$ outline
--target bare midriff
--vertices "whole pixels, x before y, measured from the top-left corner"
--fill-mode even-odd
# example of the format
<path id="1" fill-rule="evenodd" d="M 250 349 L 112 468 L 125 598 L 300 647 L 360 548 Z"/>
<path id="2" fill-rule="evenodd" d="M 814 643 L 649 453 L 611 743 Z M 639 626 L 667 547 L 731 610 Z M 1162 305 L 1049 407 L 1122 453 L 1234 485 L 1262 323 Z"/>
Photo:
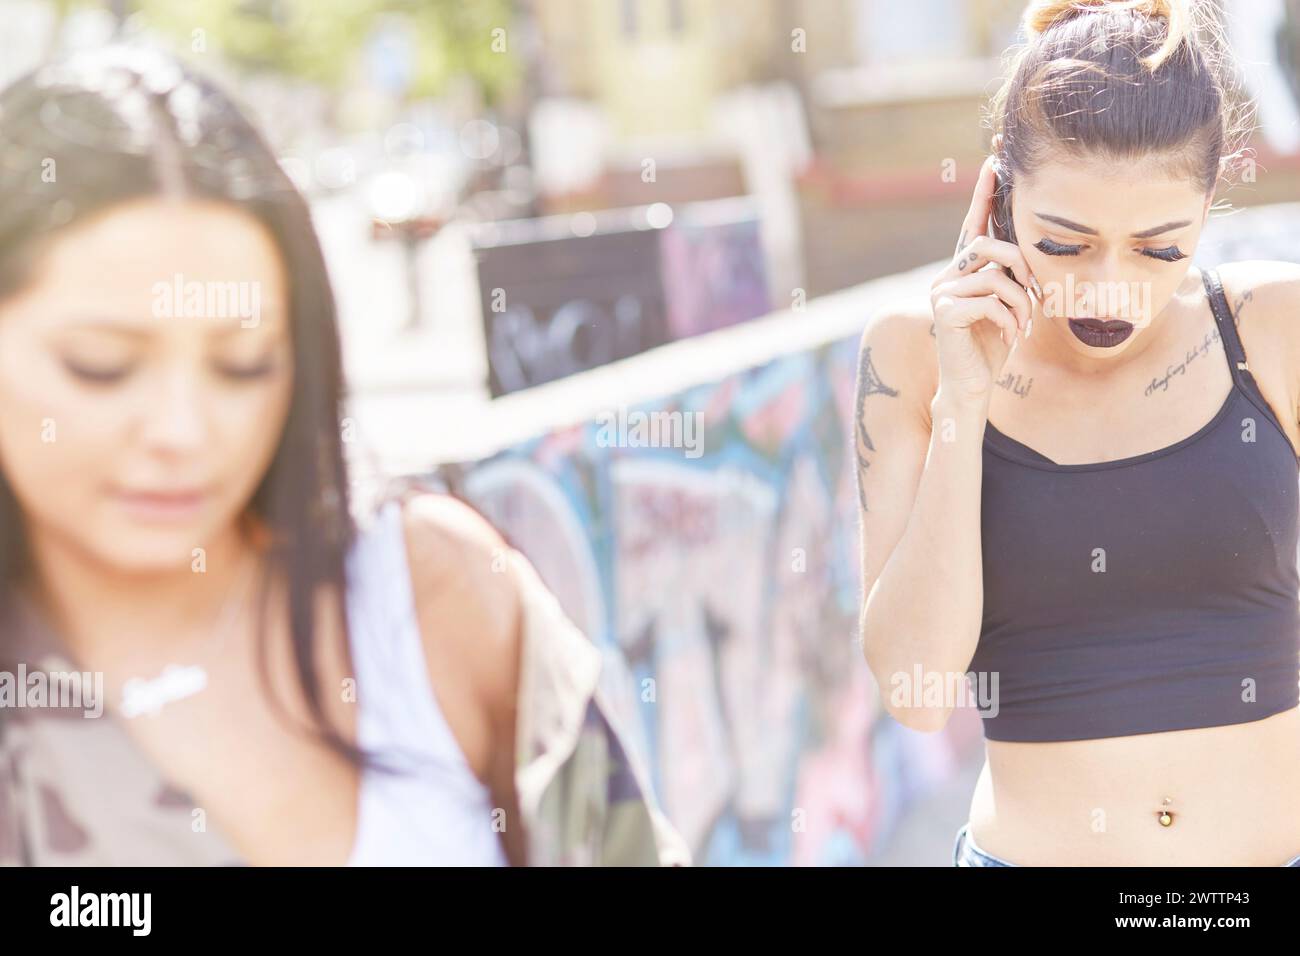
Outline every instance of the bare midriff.
<path id="1" fill-rule="evenodd" d="M 980 849 L 1014 864 L 1032 866 L 1281 866 L 1300 852 L 1300 708 L 1293 708 L 1260 720 L 1232 725 L 1091 740 L 1030 743 L 987 740 L 987 756 L 970 807 L 970 834 Z M 1168 826 L 1159 821 L 1163 810 L 1170 812 Z"/>

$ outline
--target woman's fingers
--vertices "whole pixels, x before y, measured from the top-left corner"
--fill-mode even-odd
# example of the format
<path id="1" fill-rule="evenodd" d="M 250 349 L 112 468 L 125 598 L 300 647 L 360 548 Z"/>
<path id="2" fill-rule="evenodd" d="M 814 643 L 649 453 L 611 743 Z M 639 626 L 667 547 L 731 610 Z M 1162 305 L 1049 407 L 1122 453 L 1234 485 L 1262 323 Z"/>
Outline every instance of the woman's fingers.
<path id="1" fill-rule="evenodd" d="M 1033 313 L 1033 302 L 1027 290 L 998 269 L 986 269 L 958 278 L 940 282 L 935 291 L 957 296 L 972 296 L 995 295 L 1014 312 L 1019 331 L 1025 331 Z"/>
<path id="2" fill-rule="evenodd" d="M 996 188 L 996 177 L 994 171 L 994 157 L 990 154 L 981 167 L 968 212 L 963 223 L 954 253 L 954 257 L 958 256 L 975 237 L 987 234 L 988 225 L 992 204 L 992 198 Z"/>
<path id="3" fill-rule="evenodd" d="M 932 298 L 936 317 L 943 316 L 941 321 L 956 328 L 969 327 L 981 319 L 988 319 L 1000 328 L 1004 344 L 1011 344 L 1018 339 L 1018 327 L 1014 315 L 996 295 L 965 297 L 936 289 Z"/>
<path id="4" fill-rule="evenodd" d="M 990 262 L 995 262 L 1012 270 L 1016 280 L 1024 287 L 1029 288 L 1033 281 L 1028 265 L 1018 245 L 993 238 L 987 235 L 980 235 L 970 242 L 943 274 L 943 278 L 958 277 L 967 275 L 977 271 Z"/>

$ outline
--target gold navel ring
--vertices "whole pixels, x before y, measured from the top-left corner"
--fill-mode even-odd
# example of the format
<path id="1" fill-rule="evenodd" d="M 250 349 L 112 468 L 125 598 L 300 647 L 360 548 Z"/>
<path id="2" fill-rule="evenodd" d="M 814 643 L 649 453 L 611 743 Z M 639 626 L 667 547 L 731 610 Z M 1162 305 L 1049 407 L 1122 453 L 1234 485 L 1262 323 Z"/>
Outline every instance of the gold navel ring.
<path id="1" fill-rule="evenodd" d="M 1158 814 L 1158 820 L 1161 825 L 1167 827 L 1171 825 L 1173 821 L 1173 813 L 1167 809 L 1163 809 Z M 1162 801 L 1166 805 L 1171 804 L 1171 799 L 1167 797 Z"/>

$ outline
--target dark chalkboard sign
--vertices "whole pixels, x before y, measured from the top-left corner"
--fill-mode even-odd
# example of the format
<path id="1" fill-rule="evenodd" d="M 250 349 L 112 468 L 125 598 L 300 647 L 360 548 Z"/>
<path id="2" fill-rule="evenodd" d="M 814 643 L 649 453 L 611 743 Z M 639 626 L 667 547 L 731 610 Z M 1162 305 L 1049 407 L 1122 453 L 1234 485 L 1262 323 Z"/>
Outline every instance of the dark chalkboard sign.
<path id="1" fill-rule="evenodd" d="M 490 374 L 490 391 L 495 397 L 628 357 L 667 341 L 664 292 L 660 274 L 660 230 L 648 225 L 645 210 L 619 210 L 490 224 L 476 233 L 474 245 Z"/>
<path id="2" fill-rule="evenodd" d="M 669 206 L 663 204 L 482 224 L 473 235 L 492 395 L 496 397 L 640 353 L 667 342 L 709 332 L 769 313 L 771 308 L 757 210 L 749 200 L 734 198 Z"/>

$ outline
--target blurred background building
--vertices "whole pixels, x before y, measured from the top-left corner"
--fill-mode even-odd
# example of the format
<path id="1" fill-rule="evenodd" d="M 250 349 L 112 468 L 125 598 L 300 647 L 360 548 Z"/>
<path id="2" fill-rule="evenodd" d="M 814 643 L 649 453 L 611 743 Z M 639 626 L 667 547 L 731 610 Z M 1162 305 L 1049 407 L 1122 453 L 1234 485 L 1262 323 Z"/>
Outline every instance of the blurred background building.
<path id="1" fill-rule="evenodd" d="M 534 561 L 569 613 L 607 652 L 608 680 L 628 682 L 663 802 L 705 863 L 945 863 L 982 757 L 977 716 L 959 712 L 943 734 L 914 734 L 888 718 L 854 643 L 858 600 L 856 494 L 849 448 L 856 341 L 870 314 L 891 298 L 919 293 L 951 249 L 990 138 L 980 112 L 997 85 L 1024 3 L 1010 0 L 0 0 L 0 84 L 56 52 L 91 47 L 124 35 L 163 45 L 228 86 L 251 109 L 311 204 L 340 304 L 358 501 L 392 473 L 421 473 L 474 501 Z M 1255 175 L 1223 197 L 1242 211 L 1211 221 L 1197 261 L 1300 256 L 1300 0 L 1227 0 L 1224 20 L 1258 110 Z M 599 439 L 598 419 L 618 408 L 701 415 L 705 454 L 689 459 L 680 448 L 610 447 Z"/>

